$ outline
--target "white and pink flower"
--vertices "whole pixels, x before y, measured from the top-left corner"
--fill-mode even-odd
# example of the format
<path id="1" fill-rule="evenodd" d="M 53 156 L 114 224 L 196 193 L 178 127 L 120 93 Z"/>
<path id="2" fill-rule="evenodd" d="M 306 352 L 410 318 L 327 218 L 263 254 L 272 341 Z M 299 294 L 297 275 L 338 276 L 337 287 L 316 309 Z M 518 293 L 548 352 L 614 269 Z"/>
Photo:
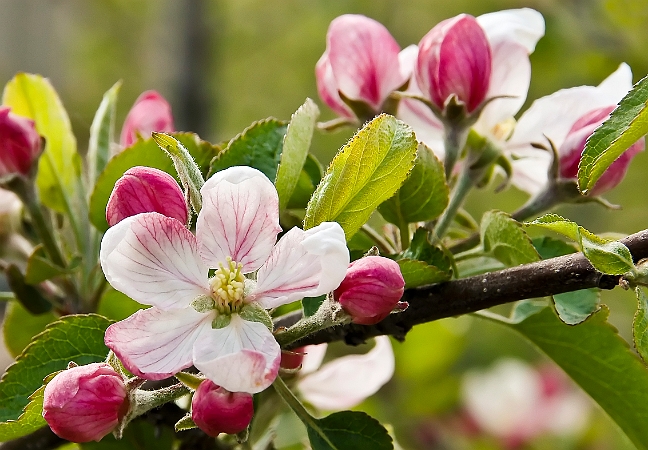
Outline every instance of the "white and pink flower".
<path id="1" fill-rule="evenodd" d="M 468 113 L 472 111 L 485 101 L 490 101 L 483 108 L 473 128 L 482 135 L 500 140 L 510 135 L 512 118 L 524 104 L 530 83 L 531 71 L 529 55 L 534 49 L 537 42 L 544 34 L 544 19 L 540 13 L 527 7 L 485 14 L 474 18 L 464 15 L 442 22 L 422 39 L 419 52 L 415 51 L 407 55 L 411 67 L 417 66 L 416 76 L 411 78 L 407 91 L 411 94 L 427 97 L 440 108 L 452 93 L 467 106 Z M 398 117 L 413 127 L 419 140 L 425 143 L 441 158 L 445 155 L 444 142 L 445 129 L 442 123 L 424 103 L 411 99 L 402 99 L 399 105 Z M 461 44 L 466 36 L 480 43 L 477 49 L 470 47 L 468 52 Z M 482 44 L 485 35 L 487 47 Z"/>
<path id="2" fill-rule="evenodd" d="M 632 73 L 630 67 L 624 63 L 613 73 L 597 86 L 580 86 L 561 90 L 537 100 L 521 116 L 510 139 L 505 144 L 506 150 L 515 156 L 513 163 L 514 171 L 512 181 L 516 187 L 531 194 L 537 194 L 547 183 L 551 156 L 549 152 L 536 148 L 532 144 L 549 145 L 549 139 L 557 149 L 560 160 L 560 176 L 566 179 L 575 178 L 580 158 L 586 139 L 608 116 L 618 102 L 625 96 L 632 86 Z M 643 137 L 617 160 L 603 175 L 592 191 L 594 195 L 607 191 L 618 184 L 624 176 L 631 158 L 644 148 Z"/>
<path id="3" fill-rule="evenodd" d="M 327 348 L 326 344 L 308 346 L 303 349 L 304 355 L 302 366 L 296 386 L 303 398 L 315 407 L 321 410 L 342 410 L 354 407 L 376 392 L 393 377 L 395 363 L 394 356 L 389 336 L 377 336 L 375 340 L 375 346 L 365 354 L 358 354 L 343 356 L 322 365 Z"/>
<path id="4" fill-rule="evenodd" d="M 126 218 L 107 231 L 102 242 L 100 260 L 107 279 L 112 286 L 140 303 L 153 306 L 111 326 L 106 330 L 105 341 L 132 373 L 147 379 L 163 379 L 193 364 L 216 384 L 232 392 L 258 393 L 270 385 L 278 374 L 281 351 L 269 328 L 269 317 L 265 311 L 309 296 L 318 296 L 334 290 L 344 278 L 349 261 L 343 229 L 337 223 L 327 222 L 306 231 L 294 227 L 276 242 L 279 231 L 278 196 L 273 184 L 258 170 L 247 167 L 233 167 L 214 174 L 202 187 L 203 207 L 198 216 L 195 236 L 178 220 L 155 213 L 145 213 Z"/>
<path id="5" fill-rule="evenodd" d="M 346 14 L 336 18 L 331 23 L 327 32 L 326 49 L 316 66 L 316 76 L 318 91 L 321 99 L 334 111 L 339 115 L 352 120 L 356 120 L 356 114 L 341 98 L 340 94 L 353 101 L 364 103 L 368 109 L 377 115 L 382 109 L 382 105 L 391 93 L 405 84 L 411 75 L 412 69 L 404 57 L 411 49 L 401 50 L 399 45 L 384 26 L 378 22 L 363 15 Z"/>

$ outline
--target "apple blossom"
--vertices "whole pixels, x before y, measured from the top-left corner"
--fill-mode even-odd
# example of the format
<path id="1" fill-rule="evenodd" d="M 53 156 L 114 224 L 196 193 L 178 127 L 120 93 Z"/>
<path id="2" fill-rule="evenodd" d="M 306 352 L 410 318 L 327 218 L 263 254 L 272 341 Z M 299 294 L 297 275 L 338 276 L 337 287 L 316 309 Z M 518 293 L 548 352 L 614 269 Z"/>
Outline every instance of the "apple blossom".
<path id="1" fill-rule="evenodd" d="M 403 295 L 405 283 L 399 265 L 395 261 L 379 256 L 367 256 L 354 261 L 350 264 L 345 277 L 341 284 L 334 292 L 334 297 L 348 314 L 352 316 L 352 321 L 357 324 L 368 325 L 378 323 L 386 317 L 399 305 L 399 301 Z"/>
<path id="2" fill-rule="evenodd" d="M 130 146 L 137 140 L 139 136 L 146 138 L 150 137 L 151 132 L 171 132 L 175 131 L 171 107 L 164 97 L 154 90 L 150 90 L 142 93 L 137 99 L 127 116 L 121 132 L 120 143 L 122 147 L 126 147 Z"/>
<path id="3" fill-rule="evenodd" d="M 169 217 L 173 217 L 183 223 L 187 223 L 188 217 L 188 211 L 183 192 L 174 178 L 165 172 L 154 168 L 137 166 L 127 170 L 121 178 L 116 182 L 107 204 L 106 217 L 108 223 L 111 227 L 125 218 L 144 212 L 157 212 Z"/>
<path id="4" fill-rule="evenodd" d="M 271 181 L 255 168 L 231 167 L 212 176 L 201 189 L 203 207 L 198 216 L 195 236 L 178 220 L 155 213 L 144 213 L 124 219 L 105 233 L 99 258 L 107 280 L 113 287 L 139 302 L 153 306 L 111 326 L 106 330 L 105 341 L 130 371 L 146 379 L 163 379 L 193 364 L 216 384 L 231 392 L 258 393 L 271 384 L 278 373 L 281 350 L 271 331 L 270 317 L 264 310 L 292 302 L 306 296 L 318 296 L 334 290 L 344 278 L 349 257 L 343 230 L 336 222 L 325 222 L 309 230 L 291 229 L 275 242 L 279 230 L 278 194 Z M 216 269 L 210 279 L 209 268 Z M 243 276 L 256 272 L 256 277 Z"/>
<path id="5" fill-rule="evenodd" d="M 36 130 L 34 121 L 24 117 L 13 114 L 8 107 L 4 107 L 0 106 L 0 177 L 13 174 L 19 174 L 24 176 L 28 176 L 32 170 L 35 161 L 38 157 L 41 151 L 41 138 Z"/>
<path id="6" fill-rule="evenodd" d="M 578 164 L 586 139 L 602 121 L 606 119 L 613 108 L 632 87 L 632 74 L 628 64 L 621 64 L 618 69 L 597 86 L 582 86 L 561 90 L 537 100 L 522 114 L 512 135 L 505 145 L 506 150 L 514 155 L 513 166 L 514 170 L 512 181 L 518 188 L 531 194 L 535 194 L 548 184 L 548 172 L 551 162 L 551 154 L 544 150 L 535 148 L 533 144 L 549 145 L 549 141 L 557 149 L 560 160 L 560 177 L 568 179 L 576 178 Z M 609 168 L 592 190 L 594 194 L 599 194 L 617 185 L 623 177 L 631 158 L 645 147 L 642 139 L 636 143 Z"/>
<path id="7" fill-rule="evenodd" d="M 251 394 L 244 392 L 230 392 L 208 380 L 204 380 L 194 394 L 191 405 L 191 417 L 195 424 L 208 435 L 214 437 L 221 433 L 235 434 L 244 431 L 250 423 L 254 413 L 253 398 Z"/>
<path id="8" fill-rule="evenodd" d="M 578 434 L 585 428 L 589 417 L 590 407 L 586 397 L 572 386 L 564 374 L 558 368 L 550 367 L 538 370 L 521 361 L 510 359 L 504 359 L 486 371 L 469 372 L 464 378 L 462 385 L 462 396 L 468 415 L 482 431 L 502 439 L 512 447 L 518 446 L 545 433 L 563 436 Z"/>
<path id="9" fill-rule="evenodd" d="M 393 377 L 395 363 L 393 352 L 389 337 L 385 336 L 377 336 L 375 340 L 375 346 L 365 354 L 346 355 L 321 365 L 327 349 L 327 344 L 308 346 L 304 348 L 304 357 L 302 367 L 296 385 L 302 397 L 308 402 L 320 410 L 342 410 L 354 407 L 376 392 Z"/>
<path id="10" fill-rule="evenodd" d="M 534 49 L 537 42 L 544 34 L 544 21 L 541 14 L 529 8 L 522 8 L 496 12 L 482 15 L 473 20 L 462 15 L 445 22 L 446 26 L 458 23 L 469 25 L 468 30 L 457 29 L 452 32 L 458 34 L 469 32 L 481 35 L 475 28 L 475 21 L 483 31 L 490 49 L 490 76 L 485 95 L 482 83 L 485 77 L 480 75 L 478 85 L 467 84 L 468 78 L 461 76 L 460 67 L 470 67 L 470 59 L 462 53 L 457 53 L 457 57 L 464 56 L 463 60 L 455 61 L 451 66 L 455 71 L 446 74 L 441 66 L 435 66 L 445 77 L 452 75 L 457 78 L 448 79 L 444 78 L 445 91 L 439 91 L 437 97 L 444 102 L 449 94 L 455 94 L 473 111 L 482 101 L 489 101 L 481 110 L 473 127 L 477 132 L 487 137 L 502 140 L 508 137 L 512 128 L 513 117 L 523 105 L 528 91 L 531 74 L 529 55 Z M 417 100 L 405 98 L 400 101 L 398 109 L 398 117 L 413 127 L 419 140 L 424 142 L 441 158 L 445 156 L 444 139 L 446 131 L 442 122 L 425 104 Z M 426 97 L 430 87 L 430 74 L 424 72 L 411 78 L 407 91 L 410 95 Z M 429 49 L 420 58 L 415 51 L 408 55 L 409 65 L 425 68 L 425 63 L 435 59 Z M 425 37 L 422 43 L 429 47 L 428 41 Z M 481 61 L 477 66 L 484 67 L 485 63 Z M 446 59 L 456 55 L 445 55 Z M 482 44 L 482 60 L 484 51 Z M 471 76 L 478 73 L 470 72 Z"/>
<path id="11" fill-rule="evenodd" d="M 384 26 L 377 21 L 361 15 L 346 14 L 336 18 L 331 23 L 327 32 L 326 49 L 316 66 L 316 77 L 319 97 L 340 116 L 353 120 L 357 118 L 357 113 L 342 99 L 341 95 L 353 102 L 361 102 L 371 113 L 371 117 L 358 117 L 362 120 L 369 119 L 382 111 L 383 104 L 391 92 L 403 86 L 411 75 L 411 66 L 402 64 L 404 54 L 410 50 L 406 49 L 401 52 L 399 45 Z"/>
<path id="12" fill-rule="evenodd" d="M 57 374 L 47 385 L 44 391 L 43 408 L 43 416 L 54 433 L 64 439 L 74 442 L 88 442 L 93 440 L 98 441 L 113 430 L 128 410 L 127 392 L 122 376 L 115 371 L 108 363 L 94 363 L 88 365 L 72 367 Z"/>

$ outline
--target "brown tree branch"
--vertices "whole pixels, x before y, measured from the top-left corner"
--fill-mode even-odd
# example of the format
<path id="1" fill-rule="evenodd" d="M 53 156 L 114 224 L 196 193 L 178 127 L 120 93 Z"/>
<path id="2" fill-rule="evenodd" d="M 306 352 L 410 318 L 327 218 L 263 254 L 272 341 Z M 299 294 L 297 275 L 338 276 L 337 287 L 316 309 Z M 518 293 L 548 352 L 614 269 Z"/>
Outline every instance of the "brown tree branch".
<path id="1" fill-rule="evenodd" d="M 356 345 L 371 337 L 382 335 L 391 335 L 400 340 L 404 339 L 408 331 L 415 325 L 478 311 L 487 308 L 520 300 L 541 297 L 589 288 L 612 289 L 618 285 L 620 276 L 605 275 L 595 270 L 581 252 L 573 254 L 457 280 L 406 290 L 402 300 L 409 302 L 409 308 L 402 313 L 392 314 L 376 325 L 366 326 L 352 324 L 325 329 L 304 338 L 290 345 L 289 348 L 342 340 L 351 345 Z M 648 230 L 644 230 L 620 240 L 630 249 L 635 261 L 648 257 Z M 301 313 L 295 313 L 279 320 L 276 325 L 285 326 L 297 320 Z"/>

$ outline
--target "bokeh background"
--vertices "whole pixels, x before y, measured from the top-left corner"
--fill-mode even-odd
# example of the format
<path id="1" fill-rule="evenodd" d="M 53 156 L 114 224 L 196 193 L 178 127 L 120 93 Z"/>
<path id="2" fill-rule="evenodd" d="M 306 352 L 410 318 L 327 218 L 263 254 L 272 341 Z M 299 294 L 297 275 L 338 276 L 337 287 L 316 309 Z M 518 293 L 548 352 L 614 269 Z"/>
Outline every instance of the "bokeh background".
<path id="1" fill-rule="evenodd" d="M 118 109 L 118 127 L 138 94 L 147 89 L 157 89 L 171 102 L 178 129 L 193 131 L 211 142 L 227 141 L 255 120 L 271 116 L 286 120 L 306 97 L 317 98 L 313 67 L 324 50 L 326 30 L 331 20 L 342 13 L 362 13 L 383 23 L 403 47 L 417 42 L 437 22 L 463 12 L 477 15 L 506 8 L 533 7 L 545 15 L 546 33 L 531 56 L 533 74 L 527 102 L 561 88 L 585 84 L 597 84 L 624 61 L 631 65 L 636 81 L 648 73 L 648 3 L 644 0 L 436 0 L 287 0 L 281 1 L 243 0 L 0 0 L 0 82 L 4 83 L 20 70 L 49 76 L 68 111 L 81 149 L 86 148 L 90 123 L 103 94 L 116 80 L 123 80 Z M 395 435 L 404 448 L 495 449 L 506 445 L 492 437 L 468 432 L 457 424 L 462 414 L 461 385 L 464 372 L 489 366 L 506 355 L 542 364 L 542 357 L 521 339 L 494 325 L 466 317 L 441 321 L 416 328 L 404 344 L 395 343 L 398 370 L 393 381 L 361 407 L 393 427 Z M 609 231 L 631 233 L 648 227 L 648 202 L 646 198 L 648 153 L 637 155 L 623 183 L 606 197 L 624 208 L 620 211 L 610 211 L 594 205 L 561 208 L 559 212 L 597 233 Z M 529 449 L 631 449 L 610 420 L 594 407 L 586 430 L 569 437 L 544 436 L 525 444 Z M 489 187 L 469 198 L 467 209 L 477 217 L 487 209 L 513 210 L 525 200 L 525 195 L 512 189 L 495 196 Z M 603 292 L 602 301 L 611 306 L 613 321 L 628 340 L 635 301 L 629 292 Z M 325 165 L 351 134 L 351 130 L 331 135 L 316 134 L 312 148 Z M 323 120 L 335 117 L 320 101 Z"/>

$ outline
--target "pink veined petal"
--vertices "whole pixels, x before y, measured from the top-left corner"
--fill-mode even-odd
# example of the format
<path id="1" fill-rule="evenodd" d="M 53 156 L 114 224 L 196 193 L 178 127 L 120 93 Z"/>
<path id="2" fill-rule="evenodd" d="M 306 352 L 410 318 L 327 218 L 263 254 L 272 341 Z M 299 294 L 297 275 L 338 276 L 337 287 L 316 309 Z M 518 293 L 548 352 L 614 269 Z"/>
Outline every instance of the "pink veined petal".
<path id="1" fill-rule="evenodd" d="M 376 111 L 380 110 L 382 104 L 390 93 L 404 84 L 407 78 L 402 75 L 399 65 L 399 57 L 400 47 L 385 27 L 377 21 L 361 15 L 346 14 L 335 19 L 331 22 L 327 35 L 327 49 L 332 70 L 339 90 L 348 98 L 363 101 L 372 106 Z"/>
<path id="2" fill-rule="evenodd" d="M 506 96 L 511 98 L 502 98 L 490 101 L 482 111 L 478 120 L 474 127 L 481 134 L 502 139 L 509 136 L 500 136 L 497 129 L 498 124 L 516 115 L 524 103 L 527 95 L 531 77 L 531 67 L 527 51 L 523 46 L 508 41 L 504 41 L 492 46 L 492 70 L 490 86 L 486 98 L 489 99 L 500 96 Z"/>
<path id="3" fill-rule="evenodd" d="M 267 261 L 259 270 L 257 276 L 257 285 L 248 297 L 251 301 L 255 301 L 267 309 L 289 303 L 307 296 L 314 297 L 333 291 L 343 281 L 349 262 L 349 254 L 342 228 L 336 222 L 325 222 L 306 231 L 294 227 L 284 235 L 276 245 Z"/>
<path id="4" fill-rule="evenodd" d="M 321 365 L 325 355 L 328 345 L 326 344 L 319 344 L 317 345 L 309 345 L 304 348 L 304 355 L 300 372 L 302 376 L 316 371 Z"/>
<path id="5" fill-rule="evenodd" d="M 261 172 L 250 167 L 236 166 L 218 172 L 206 181 L 201 190 L 203 206 L 197 220 L 196 233 L 201 255 L 210 267 L 216 268 L 229 257 L 243 265 L 243 273 L 248 273 L 258 269 L 268 257 L 276 240 L 276 236 L 281 229 L 279 225 L 278 194 L 272 182 Z"/>
<path id="6" fill-rule="evenodd" d="M 192 357 L 194 344 L 198 339 L 205 340 L 201 335 L 210 330 L 213 314 L 199 313 L 190 307 L 179 310 L 166 311 L 154 307 L 138 311 L 128 318 L 109 326 L 105 334 L 105 342 L 108 347 L 113 350 L 128 370 L 144 379 L 157 380 L 166 378 L 192 365 Z"/>
<path id="7" fill-rule="evenodd" d="M 545 28 L 544 20 L 542 14 L 530 8 L 504 10 L 486 14 L 477 17 L 476 20 L 484 30 L 491 45 L 496 45 L 502 41 L 507 41 L 521 45 L 526 49 L 527 54 L 533 52 L 536 44 L 539 39 L 544 36 Z"/>
<path id="8" fill-rule="evenodd" d="M 538 193 L 541 188 L 545 186 L 548 180 L 548 169 L 550 162 L 550 156 L 548 152 L 537 149 L 532 149 L 535 151 L 526 153 L 524 158 L 512 160 L 513 170 L 513 175 L 511 181 L 517 188 L 532 195 Z"/>
<path id="9" fill-rule="evenodd" d="M 238 314 L 233 314 L 229 325 L 220 329 L 210 329 L 194 347 L 194 365 L 213 382 L 231 392 L 239 392 L 258 393 L 270 386 L 278 374 L 281 356 L 281 349 L 271 333 L 266 326 L 261 323 L 243 320 Z"/>
<path id="10" fill-rule="evenodd" d="M 208 270 L 200 258 L 195 238 L 191 232 L 178 220 L 164 216 L 158 213 L 143 213 L 125 219 L 109 229 L 103 237 L 100 253 L 100 262 L 107 280 L 112 287 L 143 304 L 152 305 L 165 310 L 187 307 L 198 296 L 208 294 Z"/>
<path id="11" fill-rule="evenodd" d="M 412 76 L 415 67 L 418 54 L 418 45 L 412 44 L 407 47 L 399 52 L 398 57 L 399 65 L 399 69 L 401 76 L 404 80 L 409 80 Z"/>
<path id="12" fill-rule="evenodd" d="M 327 52 L 326 51 L 317 62 L 315 70 L 318 93 L 321 99 L 335 112 L 339 115 L 351 119 L 355 119 L 356 117 L 352 110 L 347 106 L 341 98 L 338 91 L 338 86 L 334 76 Z"/>
<path id="13" fill-rule="evenodd" d="M 415 132 L 417 141 L 422 142 L 428 146 L 435 154 L 439 158 L 443 160 L 445 154 L 444 139 L 445 134 L 443 125 L 427 106 L 418 100 L 407 99 L 403 99 L 399 102 L 397 117 L 412 127 Z"/>
<path id="14" fill-rule="evenodd" d="M 350 355 L 339 358 L 325 364 L 317 371 L 303 377 L 297 385 L 303 397 L 317 408 L 323 410 L 341 410 L 353 407 L 375 393 L 386 383 L 390 380 L 394 372 L 394 356 L 389 338 L 385 336 L 380 336 L 375 339 L 375 347 L 365 355 Z"/>

